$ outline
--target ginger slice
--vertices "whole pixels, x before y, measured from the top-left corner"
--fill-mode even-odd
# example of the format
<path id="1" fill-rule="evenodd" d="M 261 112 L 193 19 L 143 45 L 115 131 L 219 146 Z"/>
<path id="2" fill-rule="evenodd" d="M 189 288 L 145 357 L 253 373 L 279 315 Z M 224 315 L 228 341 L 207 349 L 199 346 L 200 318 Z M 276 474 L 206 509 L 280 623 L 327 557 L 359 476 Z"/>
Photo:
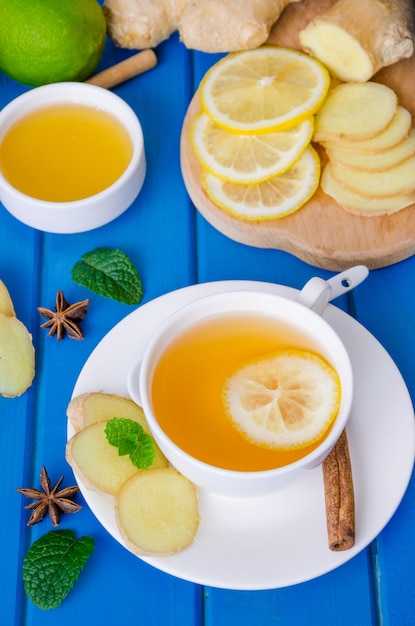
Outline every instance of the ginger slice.
<path id="1" fill-rule="evenodd" d="M 364 196 L 379 198 L 403 194 L 409 194 L 415 191 L 415 154 L 401 163 L 393 167 L 383 171 L 367 172 L 355 168 L 343 167 L 335 163 L 331 162 L 331 174 L 338 182 L 345 185 L 354 191 Z"/>
<path id="2" fill-rule="evenodd" d="M 415 153 L 415 129 L 412 129 L 408 135 L 402 142 L 388 150 L 373 154 L 369 157 L 365 154 L 360 153 L 343 151 L 342 149 L 330 148 L 326 149 L 327 154 L 332 162 L 345 167 L 352 167 L 364 171 L 384 171 L 399 164 L 411 156 Z"/>
<path id="3" fill-rule="evenodd" d="M 323 142 L 324 147 L 328 150 L 331 148 L 356 153 L 360 153 L 365 156 L 387 150 L 395 146 L 407 137 L 412 125 L 412 120 L 411 113 L 404 107 L 398 105 L 396 112 L 388 126 L 380 133 L 376 136 L 372 138 L 360 141 L 349 141 L 342 138 L 337 138 L 332 141 Z"/>
<path id="4" fill-rule="evenodd" d="M 0 312 L 6 316 L 15 317 L 15 312 L 13 303 L 9 293 L 3 281 L 0 280 Z"/>
<path id="5" fill-rule="evenodd" d="M 374 137 L 383 131 L 390 123 L 396 112 L 398 104 L 397 97 L 394 91 L 385 85 L 373 82 L 365 83 L 349 83 L 341 84 L 331 90 L 322 106 L 316 114 L 315 121 L 314 141 L 321 142 L 343 138 L 351 140 L 360 140 Z"/>
<path id="6" fill-rule="evenodd" d="M 31 336 L 22 322 L 12 315 L 6 315 L 0 312 L 0 395 L 7 397 L 13 397 L 20 396 L 31 386 L 35 372 L 34 349 Z"/>
<path id="7" fill-rule="evenodd" d="M 321 186 L 325 194 L 331 197 L 345 210 L 356 215 L 365 216 L 375 216 L 389 215 L 397 212 L 411 205 L 415 204 L 415 192 L 408 194 L 402 194 L 380 198 L 367 196 L 352 190 L 347 186 L 338 182 L 331 174 L 331 166 L 329 162 L 324 169 L 321 179 Z"/>
<path id="8" fill-rule="evenodd" d="M 402 59 L 411 57 L 414 51 L 414 40 L 413 24 L 414 12 L 412 0 L 339 0 L 324 13 L 317 16 L 299 33 L 299 40 L 303 49 L 322 61 L 333 75 L 343 81 L 368 81 L 377 71 Z"/>
<path id="9" fill-rule="evenodd" d="M 198 509 L 197 488 L 188 480 L 171 467 L 164 469 L 151 469 L 139 472 L 130 478 L 122 487 L 117 495 L 116 510 L 117 521 L 122 536 L 128 548 L 133 552 L 139 555 L 167 555 L 176 553 L 187 547 L 193 540 L 197 532 L 200 521 Z"/>
<path id="10" fill-rule="evenodd" d="M 88 487 L 115 496 L 125 481 L 140 470 L 132 463 L 128 455 L 120 456 L 117 448 L 108 443 L 104 430 L 107 423 L 102 421 L 90 425 L 74 435 L 67 444 L 66 451 L 66 459 L 73 469 Z M 167 458 L 157 449 L 156 454 L 152 467 L 159 468 L 168 467 Z"/>
<path id="11" fill-rule="evenodd" d="M 100 421 L 105 421 L 115 417 L 121 417 L 137 421 L 144 428 L 145 432 L 149 432 L 149 428 L 142 409 L 129 398 L 102 392 L 89 392 L 74 397 L 70 402 L 67 408 L 67 415 L 73 427 L 76 432 L 93 423 Z"/>

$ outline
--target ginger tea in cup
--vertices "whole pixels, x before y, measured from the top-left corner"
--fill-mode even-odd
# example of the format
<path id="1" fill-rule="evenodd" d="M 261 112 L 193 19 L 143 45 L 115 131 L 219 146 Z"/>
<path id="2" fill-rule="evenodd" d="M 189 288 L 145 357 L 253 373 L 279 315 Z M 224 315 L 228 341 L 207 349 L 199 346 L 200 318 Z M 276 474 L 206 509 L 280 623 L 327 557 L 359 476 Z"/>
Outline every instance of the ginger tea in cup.
<path id="1" fill-rule="evenodd" d="M 274 469 L 296 461 L 315 449 L 328 434 L 329 427 L 308 445 L 298 447 L 293 444 L 286 449 L 276 448 L 265 442 L 260 445 L 242 434 L 227 413 L 223 396 L 225 381 L 234 373 L 248 364 L 272 355 L 290 353 L 294 350 L 312 356 L 318 348 L 308 335 L 287 323 L 277 322 L 270 316 L 258 314 L 245 314 L 231 313 L 223 316 L 215 316 L 192 325 L 178 336 L 166 349 L 156 365 L 153 376 L 151 394 L 152 405 L 159 424 L 166 434 L 187 453 L 203 462 L 225 469 L 240 471 L 258 471 Z M 268 419 L 273 429 L 273 412 L 277 408 L 271 383 L 257 381 L 258 389 L 242 388 L 246 403 L 252 403 L 252 419 Z M 247 387 L 254 385 L 252 376 L 247 382 Z"/>
<path id="2" fill-rule="evenodd" d="M 313 468 L 322 462 L 337 440 L 348 419 L 352 396 L 352 377 L 350 361 L 341 340 L 323 318 L 302 304 L 280 296 L 259 292 L 232 292 L 211 295 L 189 304 L 168 319 L 150 343 L 142 359 L 130 372 L 128 386 L 131 397 L 143 407 L 152 434 L 165 455 L 176 468 L 196 484 L 221 494 L 246 497 L 265 494 L 279 488 L 296 477 L 306 468 Z M 250 436 L 264 420 L 261 406 L 266 406 L 265 420 L 271 415 L 269 409 L 276 397 L 275 381 L 263 377 L 264 361 L 270 359 L 283 359 L 283 367 L 294 362 L 294 370 L 301 364 L 301 373 L 305 362 L 306 371 L 330 371 L 328 375 L 332 405 L 329 411 L 331 417 L 326 429 L 308 445 L 295 446 L 291 449 L 277 449 L 266 440 L 259 443 Z M 295 372 L 290 371 L 288 378 L 293 389 L 296 383 Z M 260 371 L 261 394 L 257 392 L 256 371 Z M 325 382 L 321 393 L 328 392 Z M 254 365 L 254 372 L 245 368 Z M 297 433 L 293 439 L 298 443 Z"/>

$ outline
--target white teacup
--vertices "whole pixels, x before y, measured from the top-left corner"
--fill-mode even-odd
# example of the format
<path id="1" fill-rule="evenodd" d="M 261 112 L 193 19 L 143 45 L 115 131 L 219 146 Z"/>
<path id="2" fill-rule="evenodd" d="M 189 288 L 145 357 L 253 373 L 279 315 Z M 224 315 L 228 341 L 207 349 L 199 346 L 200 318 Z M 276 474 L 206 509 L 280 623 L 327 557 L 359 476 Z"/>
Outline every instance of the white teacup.
<path id="1" fill-rule="evenodd" d="M 35 110 L 61 104 L 72 104 L 85 105 L 104 111 L 112 116 L 126 129 L 132 144 L 132 156 L 126 169 L 116 181 L 101 192 L 79 200 L 58 202 L 41 200 L 27 195 L 10 184 L 0 170 L 0 201 L 11 214 L 26 225 L 43 231 L 55 233 L 76 233 L 90 230 L 108 223 L 123 213 L 132 203 L 140 191 L 144 181 L 146 169 L 143 135 L 140 123 L 136 115 L 129 105 L 113 92 L 97 86 L 79 82 L 67 82 L 47 85 L 30 90 L 19 96 L 4 107 L 0 113 L 0 142 L 11 125 Z"/>
<path id="2" fill-rule="evenodd" d="M 170 316 L 151 340 L 144 354 L 131 369 L 128 379 L 128 390 L 134 401 L 142 406 L 152 434 L 158 445 L 174 467 L 198 486 L 224 496 L 245 497 L 261 496 L 279 489 L 302 475 L 305 470 L 313 468 L 322 463 L 337 441 L 348 421 L 353 399 L 353 379 L 351 363 L 345 346 L 335 331 L 321 316 L 329 300 L 348 291 L 361 282 L 369 274 L 365 266 L 357 266 L 326 281 L 316 277 L 310 280 L 299 294 L 297 300 L 268 293 L 253 291 L 243 291 L 219 293 L 201 298 L 185 306 Z M 326 360 L 338 374 L 341 385 L 341 398 L 339 410 L 329 434 L 314 450 L 295 461 L 277 468 L 258 471 L 240 471 L 227 469 L 202 461 L 184 450 L 166 434 L 158 421 L 152 398 L 152 381 L 159 360 L 173 341 L 192 326 L 201 323 L 215 316 L 223 316 L 231 314 L 243 314 L 265 316 L 279 325 L 292 328 L 301 339 L 301 345 L 295 347 L 315 351 Z"/>

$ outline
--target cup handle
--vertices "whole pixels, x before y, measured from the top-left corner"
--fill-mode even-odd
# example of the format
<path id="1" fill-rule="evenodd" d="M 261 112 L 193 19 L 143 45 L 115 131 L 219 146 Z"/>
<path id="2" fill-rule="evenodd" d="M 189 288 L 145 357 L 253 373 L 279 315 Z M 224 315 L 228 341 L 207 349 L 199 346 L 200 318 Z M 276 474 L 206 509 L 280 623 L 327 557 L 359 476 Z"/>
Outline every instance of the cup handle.
<path id="1" fill-rule="evenodd" d="M 142 406 L 140 393 L 139 386 L 140 372 L 144 354 L 143 356 L 142 354 L 139 359 L 135 362 L 128 372 L 127 381 L 127 386 L 128 392 L 132 400 L 141 407 Z"/>
<path id="2" fill-rule="evenodd" d="M 362 265 L 358 265 L 335 275 L 331 278 L 327 280 L 316 277 L 311 278 L 305 285 L 298 296 L 298 302 L 306 306 L 316 312 L 317 314 L 322 315 L 328 303 L 332 300 L 346 293 L 358 285 L 365 280 L 369 273 L 368 267 Z"/>

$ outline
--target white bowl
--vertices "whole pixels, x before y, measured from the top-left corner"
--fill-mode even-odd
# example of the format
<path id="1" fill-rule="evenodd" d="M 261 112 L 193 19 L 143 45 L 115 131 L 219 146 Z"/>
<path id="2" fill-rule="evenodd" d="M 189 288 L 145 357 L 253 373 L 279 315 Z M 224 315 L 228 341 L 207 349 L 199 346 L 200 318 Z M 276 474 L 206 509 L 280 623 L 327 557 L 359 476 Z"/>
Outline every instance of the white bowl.
<path id="1" fill-rule="evenodd" d="M 222 495 L 238 497 L 262 496 L 286 486 L 309 470 L 320 465 L 334 446 L 348 421 L 353 397 L 353 380 L 351 363 L 345 347 L 333 328 L 318 314 L 303 304 L 281 296 L 259 292 L 242 291 L 216 294 L 202 298 L 187 305 L 171 316 L 160 328 L 149 344 L 142 358 L 138 359 L 129 374 L 127 383 L 130 396 L 138 404 L 142 406 L 151 432 L 160 448 L 174 467 L 198 486 Z M 342 396 L 338 415 L 328 435 L 316 449 L 299 460 L 279 468 L 262 471 L 234 471 L 210 465 L 192 456 L 178 446 L 163 430 L 154 411 L 151 396 L 152 380 L 157 363 L 164 351 L 174 339 L 192 325 L 210 317 L 233 312 L 271 316 L 280 321 L 290 324 L 309 337 L 307 349 L 315 348 L 335 369 L 340 377 Z"/>
<path id="2" fill-rule="evenodd" d="M 91 106 L 102 110 L 114 116 L 126 129 L 130 137 L 133 148 L 132 158 L 127 168 L 117 181 L 101 192 L 81 200 L 65 202 L 55 202 L 40 200 L 29 196 L 14 188 L 4 177 L 0 170 L 0 200 L 6 209 L 16 218 L 27 225 L 40 230 L 53 233 L 76 233 L 91 230 L 111 221 L 123 213 L 132 203 L 140 192 L 146 174 L 146 164 L 142 128 L 136 115 L 129 105 L 111 91 L 89 84 L 74 82 L 67 82 L 42 86 L 26 92 L 6 105 L 0 113 L 0 141 L 12 123 L 36 109 L 55 104 L 72 103 Z"/>

